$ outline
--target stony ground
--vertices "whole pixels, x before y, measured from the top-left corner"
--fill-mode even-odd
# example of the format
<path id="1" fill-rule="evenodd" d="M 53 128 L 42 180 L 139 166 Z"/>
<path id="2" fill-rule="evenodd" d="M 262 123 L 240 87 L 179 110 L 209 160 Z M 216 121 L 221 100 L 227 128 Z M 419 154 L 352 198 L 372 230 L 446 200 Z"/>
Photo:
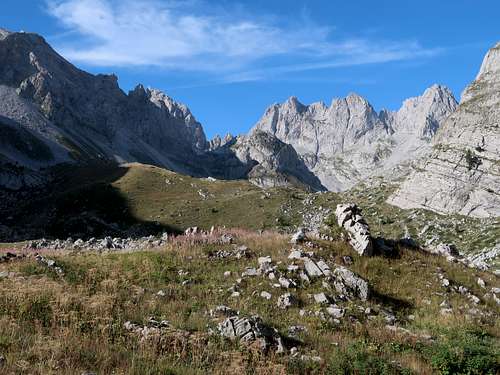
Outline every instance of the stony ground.
<path id="1" fill-rule="evenodd" d="M 395 240 L 410 237 L 422 246 L 432 246 L 442 242 L 454 243 L 462 254 L 467 255 L 490 251 L 496 248 L 497 257 L 491 260 L 492 270 L 500 269 L 500 219 L 478 219 L 450 215 L 444 216 L 421 209 L 403 210 L 387 204 L 386 200 L 396 188 L 397 183 L 388 183 L 382 178 L 375 178 L 344 193 L 327 193 L 309 194 L 296 189 L 260 189 L 245 181 L 227 181 L 208 179 L 199 179 L 180 175 L 160 168 L 138 164 L 129 164 L 121 167 L 105 166 L 60 172 L 56 188 L 39 193 L 27 192 L 19 199 L 0 193 L 0 240 L 8 242 L 53 237 L 61 239 L 72 238 L 136 237 L 155 232 L 183 232 L 187 227 L 197 226 L 206 230 L 214 226 L 236 227 L 257 230 L 278 230 L 292 232 L 300 225 L 329 234 L 338 234 L 333 216 L 337 204 L 354 202 L 362 209 L 373 235 Z"/>
<path id="2" fill-rule="evenodd" d="M 95 250 L 73 248 L 24 250 L 18 246 L 0 265 L 0 372 L 8 374 L 217 374 L 252 373 L 261 374 L 390 374 L 394 373 L 495 374 L 500 371 L 499 281 L 496 276 L 447 261 L 441 257 L 401 247 L 393 257 L 359 257 L 345 242 L 316 240 L 296 245 L 290 244 L 290 236 L 271 231 L 234 230 L 167 238 L 146 248 L 108 249 L 96 243 Z M 12 247 L 4 246 L 5 253 Z"/>

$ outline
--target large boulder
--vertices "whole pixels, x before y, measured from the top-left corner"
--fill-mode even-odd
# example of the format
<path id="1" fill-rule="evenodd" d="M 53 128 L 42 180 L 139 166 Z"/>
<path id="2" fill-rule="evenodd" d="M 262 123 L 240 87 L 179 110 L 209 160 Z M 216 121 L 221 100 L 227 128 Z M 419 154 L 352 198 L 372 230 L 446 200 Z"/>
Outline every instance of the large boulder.
<path id="1" fill-rule="evenodd" d="M 347 204 L 339 204 L 336 210 L 336 214 L 338 225 L 346 230 L 349 236 L 349 242 L 358 254 L 365 256 L 371 256 L 373 253 L 373 243 L 368 225 L 361 214 L 361 209 L 352 203 Z"/>

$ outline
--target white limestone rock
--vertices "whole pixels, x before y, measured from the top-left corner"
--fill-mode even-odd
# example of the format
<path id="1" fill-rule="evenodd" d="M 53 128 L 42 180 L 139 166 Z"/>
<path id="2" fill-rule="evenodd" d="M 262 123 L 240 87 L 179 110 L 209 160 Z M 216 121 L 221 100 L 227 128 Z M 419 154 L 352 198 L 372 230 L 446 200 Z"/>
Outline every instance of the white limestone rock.
<path id="1" fill-rule="evenodd" d="M 405 161 L 411 160 L 424 154 L 429 150 L 429 143 L 442 122 L 456 109 L 457 103 L 450 91 L 444 87 L 435 85 L 424 92 L 422 96 L 405 101 L 399 112 L 382 111 L 378 114 L 365 99 L 353 93 L 342 99 L 334 99 L 329 107 L 322 103 L 314 103 L 307 106 L 300 103 L 297 98 L 292 97 L 282 104 L 275 104 L 269 107 L 250 133 L 249 138 L 261 131 L 270 133 L 282 141 L 293 146 L 308 167 L 319 179 L 324 186 L 333 191 L 341 191 L 350 188 L 357 182 L 369 176 L 382 174 L 385 170 Z"/>
<path id="2" fill-rule="evenodd" d="M 334 281 L 334 285 L 337 291 L 342 294 L 355 297 L 365 301 L 369 298 L 370 294 L 370 288 L 368 282 L 352 271 L 342 266 L 339 266 L 334 269 L 333 273 Z"/>
<path id="3" fill-rule="evenodd" d="M 368 225 L 361 214 L 361 210 L 353 202 L 348 204 L 339 204 L 336 209 L 336 214 L 338 225 L 346 230 L 349 236 L 349 242 L 357 253 L 363 256 L 371 256 L 373 253 L 373 243 Z"/>
<path id="4" fill-rule="evenodd" d="M 500 121 L 500 43 L 489 51 L 484 60 L 477 78 L 464 91 L 461 102 L 456 112 L 449 117 L 440 128 L 433 142 L 433 151 L 418 164 L 414 171 L 394 194 L 389 198 L 388 202 L 402 208 L 426 208 L 442 214 L 461 214 L 479 218 L 496 217 L 500 216 L 500 129 L 499 125 Z"/>

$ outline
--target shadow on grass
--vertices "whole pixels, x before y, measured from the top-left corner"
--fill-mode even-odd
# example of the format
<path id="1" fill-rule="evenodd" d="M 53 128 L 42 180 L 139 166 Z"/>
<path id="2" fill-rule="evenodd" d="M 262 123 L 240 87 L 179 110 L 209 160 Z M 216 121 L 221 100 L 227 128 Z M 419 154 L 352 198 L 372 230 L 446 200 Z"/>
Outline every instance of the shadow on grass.
<path id="1" fill-rule="evenodd" d="M 371 300 L 382 305 L 391 307 L 393 311 L 403 313 L 407 313 L 413 310 L 416 307 L 411 303 L 402 299 L 386 295 L 381 293 L 376 290 L 371 290 Z"/>
<path id="2" fill-rule="evenodd" d="M 57 180 L 52 183 L 49 191 L 34 192 L 34 197 L 25 202 L 20 200 L 14 211 L 9 214 L 13 216 L 11 228 L 16 234 L 10 238 L 0 238 L 0 242 L 8 242 L 29 240 L 43 237 L 48 238 L 77 238 L 88 239 L 92 237 L 101 238 L 106 236 L 127 237 L 135 238 L 164 232 L 171 233 L 181 233 L 180 228 L 137 218 L 132 211 L 126 197 L 112 184 L 128 173 L 129 167 L 110 164 L 101 164 L 77 168 L 65 167 L 57 170 Z"/>

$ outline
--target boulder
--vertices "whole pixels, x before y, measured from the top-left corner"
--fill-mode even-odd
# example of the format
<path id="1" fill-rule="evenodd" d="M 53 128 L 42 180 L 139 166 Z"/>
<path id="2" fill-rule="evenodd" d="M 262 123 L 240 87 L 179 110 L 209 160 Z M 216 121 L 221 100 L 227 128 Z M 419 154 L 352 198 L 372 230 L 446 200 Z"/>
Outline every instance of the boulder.
<path id="1" fill-rule="evenodd" d="M 368 282 L 350 270 L 342 266 L 337 266 L 333 272 L 333 281 L 336 291 L 347 296 L 355 297 L 365 301 L 369 298 L 370 290 Z"/>
<path id="2" fill-rule="evenodd" d="M 361 214 L 361 209 L 351 202 L 350 204 L 340 204 L 337 206 L 336 213 L 337 221 L 339 226 L 346 230 L 349 236 L 349 242 L 357 253 L 363 256 L 371 256 L 373 253 L 373 243 L 368 225 Z"/>
<path id="3" fill-rule="evenodd" d="M 264 324 L 259 316 L 248 317 L 240 317 L 234 316 L 226 319 L 218 326 L 221 337 L 237 340 L 244 344 L 249 345 L 256 343 L 262 351 L 274 350 L 279 353 L 284 351 L 284 347 L 282 343 L 282 339 L 277 330 Z"/>

